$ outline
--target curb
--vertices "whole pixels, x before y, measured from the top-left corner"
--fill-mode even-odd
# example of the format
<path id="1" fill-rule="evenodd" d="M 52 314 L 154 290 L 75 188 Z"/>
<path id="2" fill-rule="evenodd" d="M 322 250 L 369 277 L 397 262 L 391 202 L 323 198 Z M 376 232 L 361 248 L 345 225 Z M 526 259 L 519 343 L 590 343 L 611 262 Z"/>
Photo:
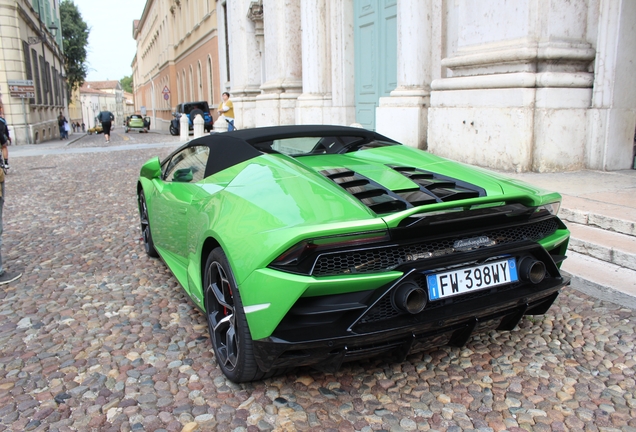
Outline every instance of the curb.
<path id="1" fill-rule="evenodd" d="M 570 276 L 572 281 L 569 287 L 570 288 L 600 300 L 610 302 L 636 311 L 636 297 L 618 291 L 613 288 L 596 283 L 562 270 L 562 274 Z"/>
<path id="2" fill-rule="evenodd" d="M 78 136 L 78 137 L 68 141 L 65 145 L 65 147 L 78 141 L 82 139 L 88 135 L 84 133 L 84 134 Z"/>

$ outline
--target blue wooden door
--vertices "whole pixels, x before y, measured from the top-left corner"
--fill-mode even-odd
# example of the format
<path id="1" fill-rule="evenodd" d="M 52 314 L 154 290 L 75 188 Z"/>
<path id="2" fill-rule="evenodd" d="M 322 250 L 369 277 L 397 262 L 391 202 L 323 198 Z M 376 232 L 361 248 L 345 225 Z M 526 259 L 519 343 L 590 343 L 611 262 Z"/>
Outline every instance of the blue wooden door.
<path id="1" fill-rule="evenodd" d="M 375 130 L 375 109 L 378 104 L 380 97 L 387 96 L 397 85 L 397 0 L 354 0 L 355 76 L 355 87 L 356 121 L 368 129 Z"/>

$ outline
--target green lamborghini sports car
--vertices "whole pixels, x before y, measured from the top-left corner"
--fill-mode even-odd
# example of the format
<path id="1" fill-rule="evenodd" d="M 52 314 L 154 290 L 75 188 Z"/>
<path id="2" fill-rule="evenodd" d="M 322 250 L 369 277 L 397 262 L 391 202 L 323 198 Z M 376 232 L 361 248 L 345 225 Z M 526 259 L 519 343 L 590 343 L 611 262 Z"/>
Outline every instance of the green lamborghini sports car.
<path id="1" fill-rule="evenodd" d="M 557 216 L 561 196 L 505 177 L 428 154 L 363 128 L 316 125 L 257 128 L 208 135 L 188 142 L 162 161 L 155 157 L 142 166 L 137 188 L 142 233 L 147 255 L 161 257 L 207 319 L 212 346 L 221 371 L 233 382 L 258 380 L 291 367 L 311 365 L 331 372 L 345 362 L 389 353 L 402 360 L 408 354 L 447 344 L 462 346 L 477 332 L 513 329 L 524 315 L 544 314 L 570 279 L 558 270 L 566 252 L 570 233 Z"/>

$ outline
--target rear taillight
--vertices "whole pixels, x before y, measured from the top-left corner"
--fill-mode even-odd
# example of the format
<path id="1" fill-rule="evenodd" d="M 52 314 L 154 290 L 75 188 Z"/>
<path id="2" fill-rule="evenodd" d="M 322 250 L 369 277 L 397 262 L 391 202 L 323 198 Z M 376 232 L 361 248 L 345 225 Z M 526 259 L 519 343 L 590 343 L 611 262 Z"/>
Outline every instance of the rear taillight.
<path id="1" fill-rule="evenodd" d="M 285 266 L 294 265 L 300 262 L 307 256 L 329 250 L 337 250 L 351 248 L 355 248 L 362 245 L 385 242 L 391 239 L 389 235 L 386 231 L 375 231 L 373 232 L 359 233 L 312 239 L 302 241 L 287 250 L 271 263 L 275 266 Z"/>

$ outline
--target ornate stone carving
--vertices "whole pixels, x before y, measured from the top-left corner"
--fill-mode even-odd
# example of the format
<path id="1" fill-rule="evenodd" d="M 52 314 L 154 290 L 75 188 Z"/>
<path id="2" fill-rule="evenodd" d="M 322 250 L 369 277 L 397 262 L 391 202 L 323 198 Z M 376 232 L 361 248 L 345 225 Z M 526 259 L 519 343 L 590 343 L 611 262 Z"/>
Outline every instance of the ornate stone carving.
<path id="1" fill-rule="evenodd" d="M 255 36 L 257 41 L 259 45 L 259 50 L 263 53 L 264 35 L 263 8 L 262 0 L 258 0 L 256 1 L 252 1 L 249 6 L 247 16 L 250 20 L 254 22 L 255 30 Z"/>
<path id="2" fill-rule="evenodd" d="M 252 1 L 248 9 L 247 17 L 251 20 L 256 23 L 260 22 L 262 26 L 263 16 L 263 9 L 262 0 Z"/>

